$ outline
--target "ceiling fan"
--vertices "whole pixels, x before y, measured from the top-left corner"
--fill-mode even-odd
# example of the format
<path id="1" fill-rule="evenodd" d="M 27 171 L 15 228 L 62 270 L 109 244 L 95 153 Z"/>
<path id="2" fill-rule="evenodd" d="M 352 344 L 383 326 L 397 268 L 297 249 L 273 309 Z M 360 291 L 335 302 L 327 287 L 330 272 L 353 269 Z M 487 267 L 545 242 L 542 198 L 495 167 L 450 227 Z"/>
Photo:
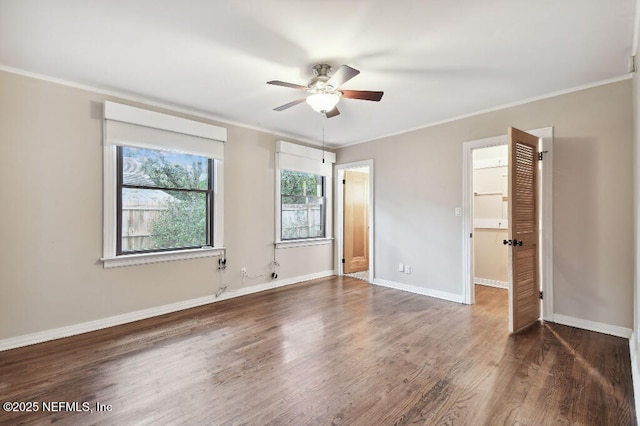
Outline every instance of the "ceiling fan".
<path id="1" fill-rule="evenodd" d="M 385 92 L 377 91 L 341 90 L 340 86 L 359 74 L 360 71 L 346 65 L 342 65 L 333 75 L 329 75 L 332 68 L 329 64 L 318 64 L 313 67 L 314 76 L 306 86 L 274 80 L 266 82 L 269 84 L 287 87 L 299 90 L 303 90 L 307 92 L 307 96 L 280 106 L 274 109 L 276 111 L 282 111 L 296 105 L 306 101 L 314 110 L 323 114 L 328 118 L 336 116 L 340 114 L 337 105 L 341 97 L 351 99 L 358 99 L 379 102 Z"/>

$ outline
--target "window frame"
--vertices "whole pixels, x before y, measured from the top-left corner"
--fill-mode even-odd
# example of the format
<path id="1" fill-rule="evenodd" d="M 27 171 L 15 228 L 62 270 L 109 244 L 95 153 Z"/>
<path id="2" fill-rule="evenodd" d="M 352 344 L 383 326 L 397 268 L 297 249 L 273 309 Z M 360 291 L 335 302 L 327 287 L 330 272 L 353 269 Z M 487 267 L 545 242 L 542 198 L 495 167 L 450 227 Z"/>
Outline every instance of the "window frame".
<path id="1" fill-rule="evenodd" d="M 332 202 L 333 194 L 333 165 L 336 159 L 335 153 L 319 149 L 280 140 L 276 142 L 275 165 L 275 227 L 274 244 L 276 248 L 285 248 L 331 244 L 333 240 L 333 206 Z M 324 177 L 325 217 L 325 236 L 321 238 L 301 238 L 282 240 L 281 223 L 282 219 L 281 202 L 281 170 L 289 170 L 320 175 Z"/>
<path id="2" fill-rule="evenodd" d="M 224 144 L 227 139 L 227 129 L 223 127 L 108 101 L 104 101 L 103 140 L 103 255 L 100 259 L 105 269 L 119 267 L 211 257 L 224 255 L 224 160 Z M 117 149 L 119 145 L 183 152 L 188 154 L 201 155 L 211 159 L 213 200 L 211 230 L 213 234 L 210 246 L 182 249 L 170 249 L 162 251 L 116 254 L 117 228 Z M 127 135 L 128 127 L 135 131 Z"/>
<path id="3" fill-rule="evenodd" d="M 124 183 L 123 153 L 125 146 L 116 146 L 116 165 L 117 169 L 116 188 L 116 211 L 116 256 L 130 255 L 137 254 L 188 250 L 198 248 L 213 247 L 214 235 L 214 195 L 213 191 L 214 185 L 214 174 L 213 159 L 207 157 L 207 189 L 198 189 L 174 188 L 158 186 L 151 186 L 127 184 Z M 206 194 L 206 239 L 205 244 L 195 246 L 175 247 L 155 249 L 122 251 L 123 202 L 122 197 L 124 188 L 155 190 L 160 191 L 176 191 Z M 172 150 L 145 148 L 151 150 L 163 152 L 179 152 Z"/>
<path id="4" fill-rule="evenodd" d="M 300 195 L 286 194 L 282 194 L 282 187 L 280 187 L 280 236 L 279 241 L 285 242 L 292 241 L 319 239 L 324 239 L 327 235 L 327 210 L 326 183 L 327 177 L 323 175 L 319 174 L 283 169 L 279 169 L 280 177 L 282 180 L 282 173 L 287 171 L 290 172 L 294 172 L 303 173 L 321 178 L 321 195 L 319 196 Z M 316 198 L 319 198 L 323 200 L 321 212 L 321 225 L 322 235 L 320 236 L 299 237 L 291 238 L 284 238 L 283 234 L 284 230 L 282 222 L 282 209 L 284 197 Z M 282 181 L 280 180 L 280 186 Z"/>

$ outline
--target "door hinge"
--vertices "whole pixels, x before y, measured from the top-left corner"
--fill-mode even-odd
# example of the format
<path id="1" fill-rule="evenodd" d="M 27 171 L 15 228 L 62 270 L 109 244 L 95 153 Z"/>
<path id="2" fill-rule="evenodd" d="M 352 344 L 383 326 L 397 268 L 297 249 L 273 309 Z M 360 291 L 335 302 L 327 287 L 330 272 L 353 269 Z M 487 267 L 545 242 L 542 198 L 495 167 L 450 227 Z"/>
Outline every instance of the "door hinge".
<path id="1" fill-rule="evenodd" d="M 539 294 L 540 299 L 543 299 L 543 291 L 540 291 Z"/>
<path id="2" fill-rule="evenodd" d="M 632 73 L 636 72 L 637 70 L 636 60 L 636 56 L 634 55 L 632 55 L 629 60 L 629 72 Z"/>
<path id="3" fill-rule="evenodd" d="M 342 182 L 344 184 L 346 184 L 346 179 L 343 179 Z"/>
<path id="4" fill-rule="evenodd" d="M 542 151 L 538 153 L 538 158 L 541 162 L 543 159 L 543 154 L 550 152 L 547 150 L 543 151 Z"/>
<path id="5" fill-rule="evenodd" d="M 470 238 L 473 238 L 473 233 L 470 233 Z"/>
<path id="6" fill-rule="evenodd" d="M 342 264 L 345 264 L 345 259 L 344 258 L 341 260 Z"/>

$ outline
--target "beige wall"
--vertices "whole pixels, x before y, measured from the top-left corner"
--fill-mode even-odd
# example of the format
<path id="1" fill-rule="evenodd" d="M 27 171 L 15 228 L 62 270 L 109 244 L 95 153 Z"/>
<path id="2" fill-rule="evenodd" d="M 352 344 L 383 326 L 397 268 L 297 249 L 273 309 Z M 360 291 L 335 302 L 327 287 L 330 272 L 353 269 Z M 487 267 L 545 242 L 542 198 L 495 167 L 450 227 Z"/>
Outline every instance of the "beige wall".
<path id="1" fill-rule="evenodd" d="M 338 164 L 374 158 L 375 166 L 375 264 L 376 278 L 462 295 L 462 218 L 454 216 L 454 209 L 462 205 L 462 144 L 467 141 L 505 134 L 509 126 L 527 129 L 554 126 L 553 194 L 554 280 L 554 313 L 616 326 L 631 327 L 633 320 L 633 169 L 632 158 L 633 130 L 631 80 L 622 81 L 475 116 L 338 150 Z M 412 265 L 412 275 L 406 275 L 396 271 L 398 262 Z"/>
<path id="2" fill-rule="evenodd" d="M 217 258 L 201 259 L 126 267 L 104 270 L 99 259 L 102 255 L 102 104 L 107 96 L 0 71 L 0 237 L 0 340 L 104 318 L 215 294 L 222 282 L 232 290 L 270 282 L 268 266 L 273 259 L 275 178 L 274 157 L 277 136 L 245 128 L 217 123 L 228 128 L 229 134 L 225 150 L 225 220 L 224 231 L 229 267 L 223 275 L 217 271 Z M 280 280 L 333 270 L 332 245 L 278 250 Z M 266 275 L 241 281 L 239 267 L 247 267 L 250 275 Z"/>
<path id="3" fill-rule="evenodd" d="M 507 246 L 503 245 L 502 241 L 508 238 L 508 231 L 504 229 L 475 228 L 473 241 L 474 249 L 474 278 L 494 281 L 498 281 L 505 284 L 508 280 L 508 250 Z"/>

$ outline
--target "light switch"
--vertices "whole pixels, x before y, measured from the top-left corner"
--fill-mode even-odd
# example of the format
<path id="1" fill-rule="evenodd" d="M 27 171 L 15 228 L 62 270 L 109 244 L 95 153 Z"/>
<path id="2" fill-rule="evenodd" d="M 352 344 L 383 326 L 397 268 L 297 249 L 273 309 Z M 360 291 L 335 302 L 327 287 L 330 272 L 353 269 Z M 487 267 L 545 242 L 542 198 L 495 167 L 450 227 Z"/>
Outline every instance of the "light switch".
<path id="1" fill-rule="evenodd" d="M 462 216 L 462 208 L 458 207 L 456 207 L 454 213 L 455 211 L 455 216 L 458 217 Z"/>

